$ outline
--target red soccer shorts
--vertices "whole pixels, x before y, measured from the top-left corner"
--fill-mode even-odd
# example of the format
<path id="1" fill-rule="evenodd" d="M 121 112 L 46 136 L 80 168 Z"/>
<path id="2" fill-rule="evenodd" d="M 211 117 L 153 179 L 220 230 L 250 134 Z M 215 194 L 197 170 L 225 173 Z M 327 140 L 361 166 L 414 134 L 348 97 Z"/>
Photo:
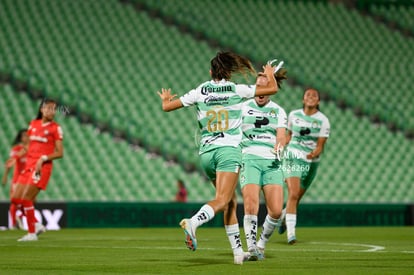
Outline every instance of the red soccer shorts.
<path id="1" fill-rule="evenodd" d="M 40 173 L 40 177 L 35 175 L 34 170 L 35 172 L 35 166 L 30 167 L 26 167 L 21 173 L 18 178 L 17 183 L 24 184 L 30 184 L 34 185 L 43 190 L 46 190 L 47 185 L 52 171 L 52 167 L 51 163 L 47 163 L 42 166 Z"/>

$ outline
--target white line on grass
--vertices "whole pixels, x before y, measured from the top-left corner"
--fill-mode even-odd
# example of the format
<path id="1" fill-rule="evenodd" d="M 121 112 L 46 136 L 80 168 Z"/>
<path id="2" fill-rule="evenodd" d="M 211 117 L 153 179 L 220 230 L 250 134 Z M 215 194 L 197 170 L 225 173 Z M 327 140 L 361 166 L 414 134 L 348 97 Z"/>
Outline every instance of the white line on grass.
<path id="1" fill-rule="evenodd" d="M 321 242 L 310 242 L 307 244 L 322 246 L 316 249 L 308 248 L 300 249 L 301 251 L 318 252 L 376 252 L 381 251 L 385 249 L 385 247 L 374 245 L 367 244 L 347 243 Z M 80 245 L 76 245 L 74 246 L 64 246 L 66 247 L 84 249 L 124 249 L 130 249 L 145 250 L 149 249 L 156 250 L 187 250 L 184 246 L 102 246 Z M 324 245 L 345 246 L 353 246 L 367 248 L 362 250 L 358 249 L 327 249 L 323 247 Z M 50 243 L 46 244 L 41 242 L 35 244 L 36 247 L 45 247 L 56 248 L 63 247 L 60 245 L 52 244 Z M 267 248 L 266 251 L 276 251 L 293 252 L 292 248 Z M 206 247 L 202 247 L 197 250 L 223 251 L 227 251 L 229 249 L 219 248 Z M 414 253 L 414 251 L 400 251 L 406 253 Z M 0 247 L 5 246 L 9 246 L 11 245 L 0 244 Z M 299 245 L 295 245 L 295 247 L 300 247 Z"/>
<path id="2" fill-rule="evenodd" d="M 381 246 L 367 244 L 349 243 L 344 243 L 324 242 L 310 242 L 310 244 L 325 245 L 323 244 L 328 245 L 347 246 L 356 246 L 368 248 L 369 249 L 361 250 L 357 250 L 355 251 L 361 252 L 377 252 L 385 249 L 385 247 Z M 344 252 L 353 251 L 355 250 L 340 250 L 334 249 L 336 250 L 331 250 L 329 251 L 338 252 Z"/>

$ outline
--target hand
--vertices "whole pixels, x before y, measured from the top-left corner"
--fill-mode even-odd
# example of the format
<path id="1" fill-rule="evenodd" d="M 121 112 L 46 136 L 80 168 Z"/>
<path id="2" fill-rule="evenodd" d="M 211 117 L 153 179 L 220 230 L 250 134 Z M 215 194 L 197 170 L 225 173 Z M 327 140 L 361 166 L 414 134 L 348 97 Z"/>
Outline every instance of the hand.
<path id="1" fill-rule="evenodd" d="M 267 65 L 263 66 L 263 70 L 264 74 L 269 75 L 273 75 L 274 69 L 271 64 L 265 64 Z"/>
<path id="2" fill-rule="evenodd" d="M 41 169 L 44 161 L 43 161 L 42 157 L 41 159 L 40 157 L 36 163 L 35 168 L 35 172 L 36 174 L 40 174 Z"/>
<path id="3" fill-rule="evenodd" d="M 2 186 L 5 186 L 7 182 L 7 176 L 5 173 L 2 178 Z"/>
<path id="4" fill-rule="evenodd" d="M 33 182 L 36 184 L 40 181 L 40 172 L 38 172 L 34 171 L 32 175 Z"/>
<path id="5" fill-rule="evenodd" d="M 276 144 L 275 144 L 273 149 L 271 149 L 271 152 L 276 155 L 276 157 L 280 162 L 281 160 L 283 155 L 282 155 L 284 147 L 279 143 L 278 143 Z"/>
<path id="6" fill-rule="evenodd" d="M 277 59 L 272 59 L 274 60 L 269 60 L 267 63 L 267 65 L 269 65 L 273 66 L 274 70 L 273 68 L 273 73 L 277 73 L 282 67 L 284 63 L 284 61 L 281 61 L 275 66 L 272 65 L 275 64 L 277 61 Z"/>
<path id="7" fill-rule="evenodd" d="M 176 94 L 172 95 L 171 94 L 171 89 L 168 89 L 162 88 L 162 92 L 160 93 L 158 90 L 157 92 L 163 102 L 166 101 L 171 101 L 174 97 L 178 96 Z"/>
<path id="8" fill-rule="evenodd" d="M 7 168 L 10 168 L 14 166 L 16 162 L 16 159 L 15 158 L 11 158 L 7 160 L 5 164 L 6 169 Z"/>
<path id="9" fill-rule="evenodd" d="M 307 154 L 306 158 L 309 159 L 313 159 L 317 157 L 318 156 L 315 151 L 310 152 L 309 154 Z"/>

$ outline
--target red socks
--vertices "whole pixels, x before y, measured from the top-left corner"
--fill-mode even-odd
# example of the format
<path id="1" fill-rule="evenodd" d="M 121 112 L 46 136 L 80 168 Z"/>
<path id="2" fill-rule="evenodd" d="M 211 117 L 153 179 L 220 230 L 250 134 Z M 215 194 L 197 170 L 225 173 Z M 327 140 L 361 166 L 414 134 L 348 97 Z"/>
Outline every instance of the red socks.
<path id="1" fill-rule="evenodd" d="M 26 216 L 28 228 L 28 233 L 35 233 L 35 225 L 36 221 L 34 209 L 33 202 L 29 200 L 23 200 L 22 198 L 21 202 L 24 208 L 24 211 Z"/>
<path id="2" fill-rule="evenodd" d="M 10 205 L 9 210 L 11 218 L 11 221 L 12 227 L 16 227 L 16 219 L 17 205 L 15 203 L 11 202 Z"/>

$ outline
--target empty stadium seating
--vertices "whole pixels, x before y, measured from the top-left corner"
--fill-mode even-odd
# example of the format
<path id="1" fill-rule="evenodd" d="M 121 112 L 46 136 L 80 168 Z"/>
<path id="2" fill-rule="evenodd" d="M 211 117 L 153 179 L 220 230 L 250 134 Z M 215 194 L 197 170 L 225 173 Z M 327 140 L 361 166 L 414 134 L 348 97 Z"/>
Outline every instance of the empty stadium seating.
<path id="1" fill-rule="evenodd" d="M 411 5 L 399 5 L 399 3 L 389 3 L 386 5 L 382 4 L 372 3 L 368 6 L 368 10 L 373 14 L 385 18 L 389 22 L 391 22 L 403 29 L 404 29 L 414 34 L 414 7 Z"/>
<path id="2" fill-rule="evenodd" d="M 124 5 L 116 1 L 79 0 L 69 1 L 20 1 L 4 0 L 0 5 L 0 64 L 0 71 L 11 75 L 11 82 L 16 84 L 28 82 L 31 89 L 41 89 L 44 95 L 58 98 L 63 105 L 75 107 L 71 117 L 57 116 L 65 131 L 65 158 L 57 161 L 50 187 L 39 199 L 48 200 L 91 201 L 167 201 L 172 199 L 175 188 L 175 178 L 183 178 L 189 187 L 189 200 L 194 201 L 206 201 L 214 195 L 213 189 L 199 173 L 187 174 L 182 166 L 168 164 L 164 158 L 155 157 L 146 150 L 157 147 L 163 156 L 175 156 L 181 164 L 190 163 L 198 165 L 195 113 L 192 108 L 166 113 L 162 112 L 156 91 L 163 87 L 171 87 L 175 93 L 181 95 L 208 78 L 209 61 L 217 50 L 156 18 L 150 17 L 151 13 L 136 11 L 132 5 Z M 335 100 L 344 100 L 351 106 L 362 108 L 368 114 L 377 114 L 403 128 L 414 125 L 408 89 L 412 86 L 412 77 L 408 74 L 413 53 L 413 41 L 402 36 L 340 5 L 329 5 L 325 3 L 247 1 L 159 1 L 144 1 L 150 7 L 172 17 L 179 22 L 249 56 L 258 64 L 274 57 L 285 59 L 289 75 L 308 85 L 316 87 L 326 92 Z M 414 153 L 412 143 L 400 133 L 390 133 L 384 125 L 371 124 L 368 117 L 356 118 L 351 110 L 341 110 L 332 102 L 322 102 L 321 109 L 331 119 L 332 135 L 328 142 L 318 176 L 310 192 L 304 197 L 304 202 L 412 202 L 414 175 L 409 167 Z M 25 125 L 35 115 L 37 102 L 7 85 L 1 87 L 0 111 L 4 121 L 0 138 L 3 144 L 9 144 L 17 129 Z M 294 87 L 285 83 L 282 90 L 273 98 L 288 111 L 301 107 L 302 87 Z M 124 141 L 116 141 L 113 137 L 118 131 L 126 132 L 128 139 L 139 138 L 145 147 L 135 151 Z M 100 133 L 91 125 L 80 124 L 81 116 L 86 114 L 93 118 L 95 124 L 104 123 L 110 128 L 109 132 Z M 0 200 L 6 199 L 9 193 L 3 188 Z M 7 155 L 8 147 L 2 145 L 1 156 Z M 274 26 L 269 30 L 262 26 Z"/>
<path id="3" fill-rule="evenodd" d="M 150 155 L 142 149 L 132 149 L 126 141 L 116 142 L 109 133 L 100 133 L 91 125 L 81 125 L 75 117 L 57 113 L 56 120 L 61 124 L 64 131 L 64 143 L 65 151 L 64 158 L 54 162 L 54 170 L 47 191 L 39 194 L 39 201 L 57 201 L 61 200 L 72 201 L 173 201 L 176 190 L 176 181 L 179 177 L 188 185 L 190 201 L 206 201 L 214 195 L 213 187 L 209 189 L 209 185 L 204 178 L 198 174 L 188 174 L 179 165 L 166 163 L 162 158 Z M 15 92 L 10 85 L 0 85 L 0 93 L 2 97 L 0 103 L 1 115 L 3 119 L 2 130 L 0 134 L 2 159 L 5 160 L 15 135 L 20 128 L 27 127 L 29 121 L 35 117 L 38 103 L 32 100 L 26 94 Z M 0 200 L 8 200 L 8 188 L 1 188 L 0 193 Z"/>
<path id="4" fill-rule="evenodd" d="M 414 59 L 414 38 L 404 37 L 399 32 L 394 32 L 382 24 L 378 24 L 371 18 L 362 16 L 357 10 L 348 10 L 343 4 L 334 4 L 323 1 L 256 1 L 252 0 L 242 1 L 194 1 L 190 3 L 182 0 L 172 2 L 167 0 L 154 1 L 148 0 L 136 0 L 135 2 L 145 3 L 150 8 L 160 10 L 162 14 L 173 17 L 181 23 L 194 27 L 194 29 L 220 41 L 225 45 L 239 50 L 257 60 L 265 60 L 271 57 L 279 57 L 285 60 L 291 76 L 295 78 L 305 85 L 311 85 L 329 93 L 331 97 L 345 101 L 348 105 L 361 109 L 368 115 L 381 115 L 387 109 L 384 121 L 395 124 L 401 129 L 407 130 L 414 129 L 411 118 L 411 109 L 409 101 L 405 100 L 411 94 L 409 89 L 414 83 L 410 73 L 411 69 L 410 60 Z M 273 28 L 265 29 L 270 24 Z"/>

